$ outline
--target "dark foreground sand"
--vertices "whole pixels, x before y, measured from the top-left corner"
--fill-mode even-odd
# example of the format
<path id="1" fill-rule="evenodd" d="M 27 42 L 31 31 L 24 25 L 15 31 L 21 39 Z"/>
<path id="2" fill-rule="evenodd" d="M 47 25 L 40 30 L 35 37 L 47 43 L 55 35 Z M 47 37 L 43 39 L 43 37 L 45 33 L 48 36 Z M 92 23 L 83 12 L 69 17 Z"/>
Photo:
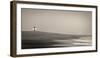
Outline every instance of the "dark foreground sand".
<path id="1" fill-rule="evenodd" d="M 67 47 L 82 46 L 90 46 L 92 43 L 92 36 L 88 35 L 78 35 L 64 34 L 50 33 L 46 32 L 34 31 L 36 32 L 32 31 L 22 31 L 22 49 L 27 49 L 42 48 L 52 48 L 56 47 L 54 48 L 59 47 Z"/>

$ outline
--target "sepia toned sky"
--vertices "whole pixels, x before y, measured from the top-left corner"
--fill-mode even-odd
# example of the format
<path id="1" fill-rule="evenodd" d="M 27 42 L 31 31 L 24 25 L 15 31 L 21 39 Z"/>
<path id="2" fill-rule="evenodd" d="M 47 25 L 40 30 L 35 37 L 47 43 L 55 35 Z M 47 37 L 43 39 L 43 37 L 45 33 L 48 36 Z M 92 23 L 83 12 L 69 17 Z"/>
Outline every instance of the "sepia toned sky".
<path id="1" fill-rule="evenodd" d="M 32 31 L 32 30 L 34 26 L 37 27 L 37 31 L 48 32 L 58 33 L 67 34 L 71 34 L 86 35 L 91 35 L 92 33 L 92 12 L 77 11 L 68 11 L 54 10 L 45 10 L 41 9 L 43 10 L 39 9 L 30 9 L 22 8 L 21 13 L 21 19 L 22 23 L 21 21 L 22 26 L 21 24 L 22 31 Z"/>

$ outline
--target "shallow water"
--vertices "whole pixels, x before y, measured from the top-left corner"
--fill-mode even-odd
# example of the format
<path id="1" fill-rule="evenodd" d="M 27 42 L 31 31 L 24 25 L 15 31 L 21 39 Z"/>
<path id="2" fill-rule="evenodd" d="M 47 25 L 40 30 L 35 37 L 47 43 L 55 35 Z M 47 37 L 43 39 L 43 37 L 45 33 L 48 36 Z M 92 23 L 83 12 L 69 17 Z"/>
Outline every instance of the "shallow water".
<path id="1" fill-rule="evenodd" d="M 56 40 L 54 41 L 58 42 L 62 44 L 55 44 L 52 46 L 90 46 L 92 43 L 92 39 L 91 41 L 92 37 L 79 37 L 81 38 L 76 39 L 78 38 L 74 39 L 75 38 L 71 39 L 67 40 L 68 39 L 64 40 Z"/>
<path id="2" fill-rule="evenodd" d="M 40 32 L 35 32 L 27 31 L 23 31 L 22 34 L 22 49 L 26 49 L 41 48 L 47 48 L 62 47 L 67 47 L 82 46 L 91 46 L 92 42 L 92 37 L 90 36 L 85 36 L 87 35 L 83 36 L 85 35 L 81 36 L 77 35 L 61 34 L 52 33 Z"/>

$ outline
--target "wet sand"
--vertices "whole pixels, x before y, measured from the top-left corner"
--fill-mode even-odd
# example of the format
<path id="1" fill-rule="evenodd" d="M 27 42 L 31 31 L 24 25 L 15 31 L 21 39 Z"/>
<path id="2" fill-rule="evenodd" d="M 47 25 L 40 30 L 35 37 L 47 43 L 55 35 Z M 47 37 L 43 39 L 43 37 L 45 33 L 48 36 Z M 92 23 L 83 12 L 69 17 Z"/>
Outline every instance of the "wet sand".
<path id="1" fill-rule="evenodd" d="M 22 31 L 22 49 L 27 49 L 42 48 L 50 48 L 63 47 L 67 47 L 82 46 L 91 46 L 92 42 L 92 36 L 90 35 L 76 35 L 66 34 L 62 34 L 52 33 L 46 32 L 34 31 L 36 32 L 32 31 Z"/>

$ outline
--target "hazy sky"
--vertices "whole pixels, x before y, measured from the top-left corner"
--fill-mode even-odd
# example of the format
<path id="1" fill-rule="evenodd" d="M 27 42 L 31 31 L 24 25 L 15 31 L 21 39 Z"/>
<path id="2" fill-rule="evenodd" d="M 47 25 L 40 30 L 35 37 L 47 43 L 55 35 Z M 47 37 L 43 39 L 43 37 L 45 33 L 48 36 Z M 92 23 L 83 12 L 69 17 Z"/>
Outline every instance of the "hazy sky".
<path id="1" fill-rule="evenodd" d="M 50 32 L 56 33 L 69 34 L 73 34 L 88 35 L 86 34 L 90 35 L 92 32 L 92 13 L 90 12 L 83 12 L 79 11 L 81 12 L 75 11 L 66 11 L 56 10 L 58 11 L 52 10 L 46 10 L 32 9 L 28 9 L 22 8 L 22 13 L 21 11 L 22 15 L 21 13 L 22 17 L 22 24 L 21 22 L 22 26 L 21 24 L 22 28 L 22 31 L 32 31 L 32 29 L 34 26 L 37 27 L 37 31 Z"/>

